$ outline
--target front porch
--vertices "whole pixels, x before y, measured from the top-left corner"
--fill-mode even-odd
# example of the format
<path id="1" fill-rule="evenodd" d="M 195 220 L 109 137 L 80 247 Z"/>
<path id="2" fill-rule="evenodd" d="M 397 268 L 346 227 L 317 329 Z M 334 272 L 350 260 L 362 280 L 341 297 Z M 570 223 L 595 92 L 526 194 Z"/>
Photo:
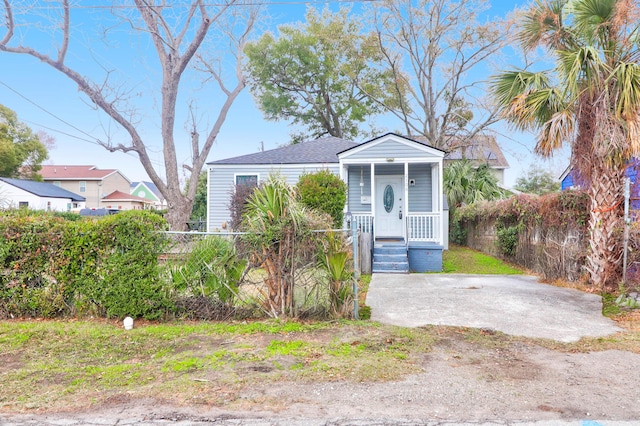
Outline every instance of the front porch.
<path id="1" fill-rule="evenodd" d="M 442 176 L 444 152 L 413 140 L 390 134 L 373 140 L 339 154 L 341 177 L 348 185 L 348 195 L 345 210 L 350 222 L 362 232 L 370 236 L 374 252 L 378 248 L 378 259 L 386 258 L 383 247 L 391 244 L 402 247 L 409 266 L 387 268 L 382 261 L 378 261 L 379 272 L 393 270 L 397 272 L 442 271 L 442 251 L 446 246 L 448 216 L 443 199 Z"/>

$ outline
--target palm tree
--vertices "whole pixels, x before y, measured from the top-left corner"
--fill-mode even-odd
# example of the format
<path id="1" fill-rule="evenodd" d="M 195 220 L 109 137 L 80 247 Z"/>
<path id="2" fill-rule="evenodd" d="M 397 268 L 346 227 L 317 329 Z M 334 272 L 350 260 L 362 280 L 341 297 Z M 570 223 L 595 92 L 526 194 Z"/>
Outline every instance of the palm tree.
<path id="1" fill-rule="evenodd" d="M 453 213 L 456 208 L 464 204 L 471 204 L 479 201 L 499 199 L 504 197 L 504 192 L 499 187 L 497 183 L 497 179 L 491 172 L 490 167 L 486 164 L 482 164 L 477 166 L 469 160 L 460 160 L 451 163 L 444 169 L 443 182 L 444 190 L 449 204 L 450 212 Z"/>
<path id="2" fill-rule="evenodd" d="M 625 163 L 640 152 L 640 70 L 639 29 L 640 7 L 635 0 L 537 0 L 522 15 L 517 38 L 525 52 L 541 47 L 546 49 L 555 57 L 556 66 L 554 71 L 531 72 L 524 70 L 507 71 L 493 78 L 492 91 L 501 108 L 502 116 L 520 130 L 533 130 L 539 132 L 535 151 L 542 156 L 549 156 L 564 143 L 570 143 L 572 149 L 571 164 L 583 181 L 591 199 L 589 227 L 589 251 L 586 265 L 591 283 L 601 288 L 614 286 L 619 276 L 622 250 L 619 238 L 619 227 L 621 223 L 622 185 Z"/>

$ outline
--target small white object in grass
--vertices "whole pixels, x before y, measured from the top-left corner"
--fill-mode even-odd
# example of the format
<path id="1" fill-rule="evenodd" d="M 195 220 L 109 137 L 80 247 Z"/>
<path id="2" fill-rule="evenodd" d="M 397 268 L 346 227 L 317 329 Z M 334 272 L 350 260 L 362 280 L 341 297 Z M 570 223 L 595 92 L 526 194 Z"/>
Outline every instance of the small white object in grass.
<path id="1" fill-rule="evenodd" d="M 130 317 L 126 317 L 123 322 L 125 331 L 126 330 L 131 330 L 133 327 L 134 320 Z"/>

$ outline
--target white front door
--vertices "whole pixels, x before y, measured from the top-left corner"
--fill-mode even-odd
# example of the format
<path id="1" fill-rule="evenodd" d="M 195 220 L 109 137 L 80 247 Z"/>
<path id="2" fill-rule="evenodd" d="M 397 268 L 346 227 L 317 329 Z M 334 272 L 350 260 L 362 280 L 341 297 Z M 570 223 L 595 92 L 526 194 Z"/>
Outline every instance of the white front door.
<path id="1" fill-rule="evenodd" d="M 403 237 L 404 209 L 404 199 L 403 176 L 382 176 L 376 177 L 375 216 L 375 226 L 374 230 L 376 237 Z"/>

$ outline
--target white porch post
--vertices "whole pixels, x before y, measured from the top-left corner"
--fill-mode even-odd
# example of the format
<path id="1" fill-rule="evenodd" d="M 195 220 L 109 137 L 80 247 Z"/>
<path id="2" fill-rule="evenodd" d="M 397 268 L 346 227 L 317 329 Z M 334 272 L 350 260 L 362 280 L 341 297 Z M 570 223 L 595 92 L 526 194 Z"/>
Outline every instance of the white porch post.
<path id="1" fill-rule="evenodd" d="M 442 195 L 440 191 L 441 185 L 439 184 L 440 180 L 439 165 L 438 163 L 431 163 L 432 193 L 432 212 L 436 212 L 440 211 L 441 197 Z"/>
<path id="2" fill-rule="evenodd" d="M 348 176 L 348 166 L 340 161 L 339 166 L 339 171 L 341 180 L 346 184 L 348 189 L 349 188 Z M 348 190 L 347 188 L 347 198 L 345 204 L 343 208 L 343 217 L 347 217 L 346 216 L 347 211 L 349 211 L 349 197 Z M 346 219 L 344 219 L 342 223 L 346 223 Z"/>
<path id="3" fill-rule="evenodd" d="M 375 227 L 375 211 L 376 201 L 375 194 L 376 196 L 375 179 L 375 163 L 371 161 L 370 180 L 371 206 L 372 226 L 373 231 L 372 234 L 373 241 L 375 241 L 376 228 Z"/>
<path id="4" fill-rule="evenodd" d="M 438 163 L 439 175 L 439 191 L 438 189 L 439 197 L 439 201 L 438 203 L 440 215 L 440 244 L 444 245 L 445 242 L 444 237 L 444 226 L 445 220 L 443 207 L 444 203 L 443 202 L 442 197 L 444 197 L 443 184 L 443 160 L 444 159 L 440 158 Z"/>
<path id="5" fill-rule="evenodd" d="M 409 236 L 407 233 L 407 218 L 409 213 L 408 208 L 408 199 L 409 187 L 408 183 L 409 179 L 408 177 L 409 173 L 409 163 L 405 161 L 404 166 L 404 198 L 403 209 L 404 213 L 403 220 L 403 236 L 405 241 L 408 245 L 408 240 Z"/>

